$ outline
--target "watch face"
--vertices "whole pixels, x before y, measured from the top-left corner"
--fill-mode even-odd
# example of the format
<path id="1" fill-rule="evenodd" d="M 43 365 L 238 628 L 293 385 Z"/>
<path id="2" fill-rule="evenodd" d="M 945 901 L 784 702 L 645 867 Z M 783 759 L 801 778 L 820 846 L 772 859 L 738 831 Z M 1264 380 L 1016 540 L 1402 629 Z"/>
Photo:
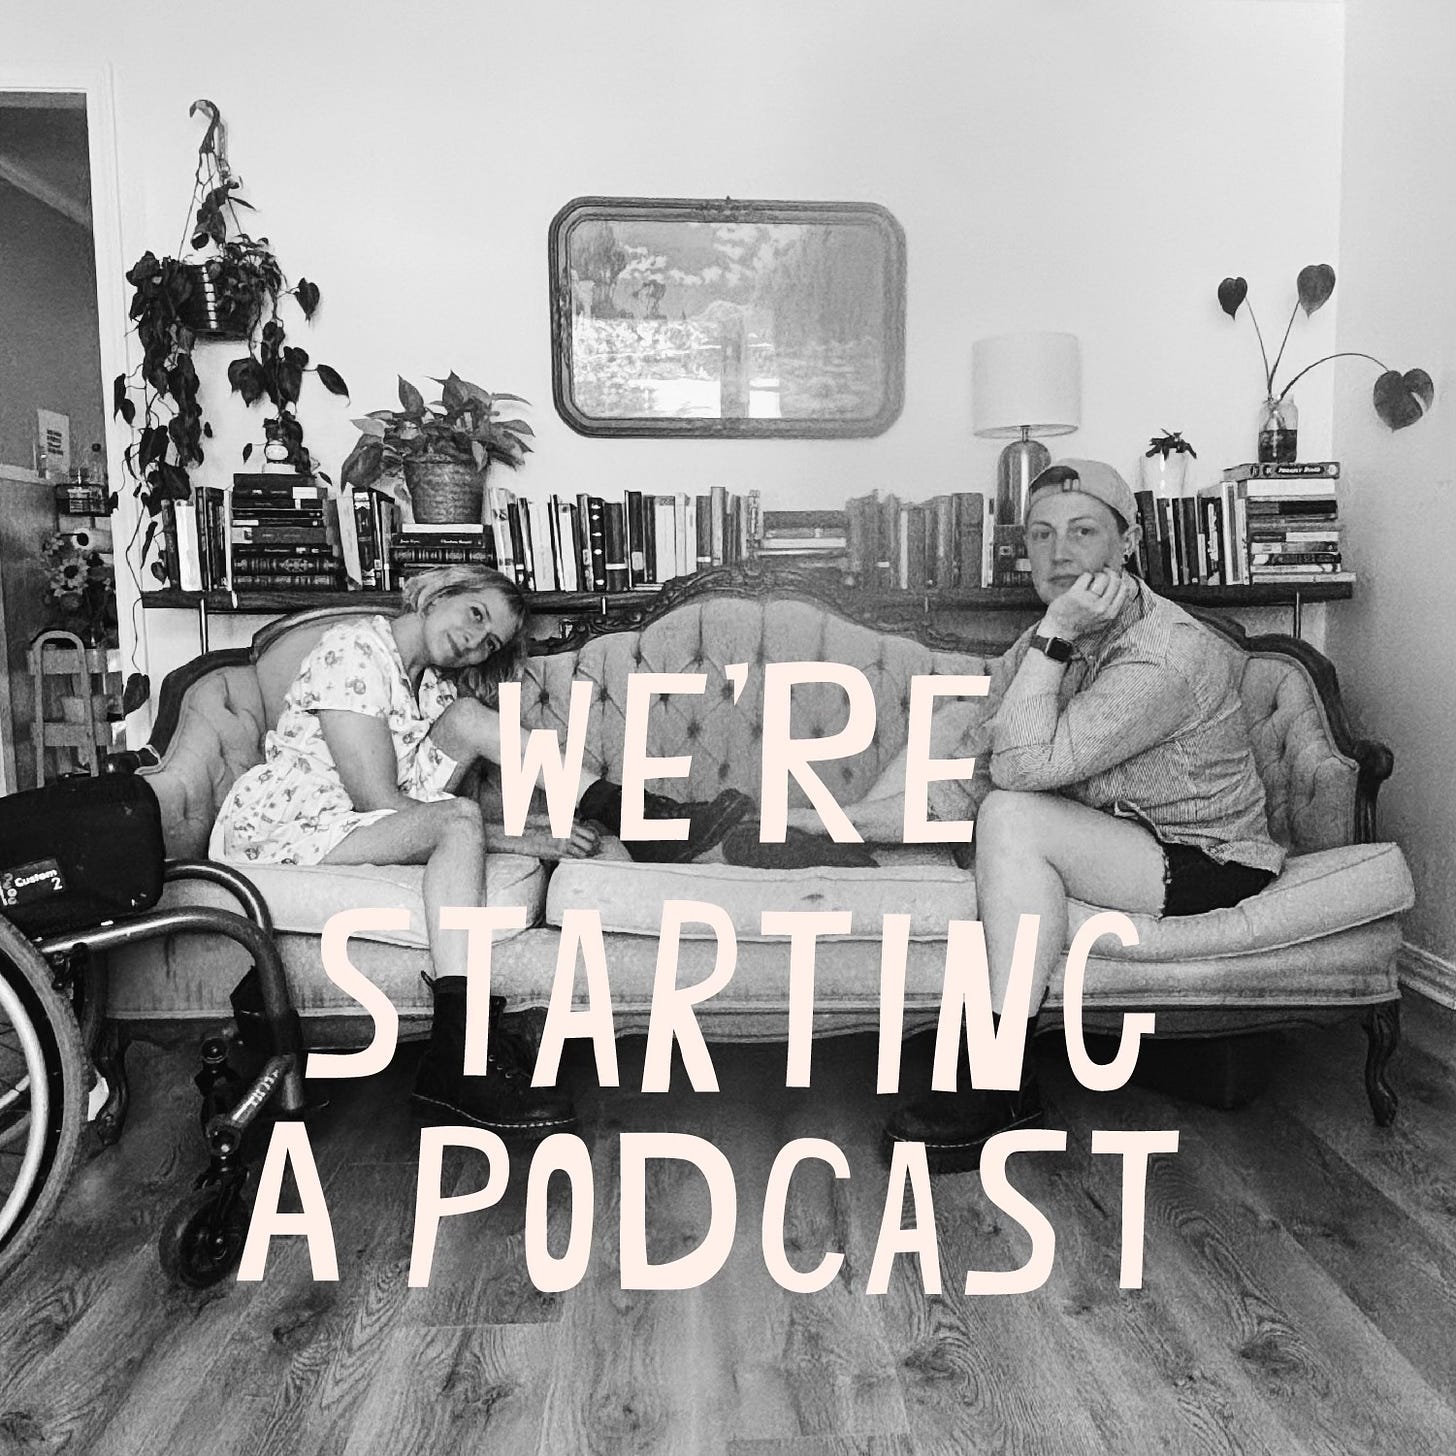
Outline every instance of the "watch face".
<path id="1" fill-rule="evenodd" d="M 1073 648 L 1071 643 L 1063 639 L 1042 635 L 1038 635 L 1033 638 L 1033 645 L 1052 660 L 1065 663 L 1073 657 Z"/>

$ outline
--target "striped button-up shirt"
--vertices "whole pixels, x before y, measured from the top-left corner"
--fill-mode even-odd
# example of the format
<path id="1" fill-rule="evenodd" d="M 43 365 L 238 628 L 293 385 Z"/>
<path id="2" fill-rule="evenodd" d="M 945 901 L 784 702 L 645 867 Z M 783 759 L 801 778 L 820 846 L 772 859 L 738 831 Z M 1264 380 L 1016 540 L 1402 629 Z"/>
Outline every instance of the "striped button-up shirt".
<path id="1" fill-rule="evenodd" d="M 1196 846 L 1219 862 L 1233 862 L 1278 873 L 1285 855 L 1269 834 L 1265 798 L 1228 653 L 1201 623 L 1139 582 L 1136 592 L 1109 625 L 1079 639 L 1058 689 L 1000 704 L 990 725 L 990 781 L 1000 789 L 1057 792 L 1099 810 L 1139 819 L 1162 840 Z M 1023 661 L 1035 629 L 1029 629 L 1006 653 L 1013 677 Z"/>

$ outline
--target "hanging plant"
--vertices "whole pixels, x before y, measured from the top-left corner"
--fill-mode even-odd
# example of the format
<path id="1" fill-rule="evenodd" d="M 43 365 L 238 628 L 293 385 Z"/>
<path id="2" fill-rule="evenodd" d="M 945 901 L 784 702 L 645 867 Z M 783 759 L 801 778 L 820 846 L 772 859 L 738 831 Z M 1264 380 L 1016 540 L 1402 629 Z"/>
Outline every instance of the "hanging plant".
<path id="1" fill-rule="evenodd" d="M 1251 303 L 1247 310 L 1258 340 L 1264 367 L 1265 393 L 1272 409 L 1283 403 L 1296 383 L 1318 365 L 1340 357 L 1360 357 L 1375 363 L 1382 372 L 1374 384 L 1372 401 L 1377 414 L 1392 431 L 1410 426 L 1421 418 L 1434 402 L 1434 383 L 1425 369 L 1394 370 L 1371 354 L 1355 351 L 1338 351 L 1304 366 L 1276 393 L 1276 378 L 1289 336 L 1301 307 L 1309 317 L 1330 299 L 1336 282 L 1334 270 L 1327 263 L 1302 267 L 1296 279 L 1297 298 L 1272 365 Z M 1248 283 L 1243 277 L 1225 277 L 1217 287 L 1219 307 L 1233 320 L 1248 297 Z"/>
<path id="2" fill-rule="evenodd" d="M 204 463 L 206 444 L 214 433 L 203 412 L 193 354 L 198 338 L 245 340 L 249 352 L 228 367 L 229 384 L 249 405 L 266 398 L 275 411 L 269 430 L 285 445 L 287 463 L 302 474 L 316 473 L 295 411 L 305 372 L 313 372 L 333 395 L 348 395 L 343 377 L 327 365 L 310 366 L 306 352 L 288 345 L 279 305 L 291 296 L 310 320 L 321 298 L 317 285 L 303 278 L 291 289 L 267 239 L 251 237 L 238 226 L 237 208 L 251 209 L 227 160 L 225 124 L 213 102 L 199 99 L 188 112 L 208 116 L 209 127 L 200 145 L 185 240 L 195 252 L 212 249 L 204 258 L 158 258 L 148 250 L 125 275 L 133 290 L 130 312 L 143 357 L 134 372 L 117 376 L 113 389 L 113 409 L 137 434 L 123 456 L 137 494 L 149 517 L 140 555 L 144 561 L 152 545 L 164 504 L 191 498 L 191 471 Z M 165 570 L 154 561 L 151 574 L 165 582 Z M 245 464 L 254 449 L 250 443 L 242 452 Z"/>

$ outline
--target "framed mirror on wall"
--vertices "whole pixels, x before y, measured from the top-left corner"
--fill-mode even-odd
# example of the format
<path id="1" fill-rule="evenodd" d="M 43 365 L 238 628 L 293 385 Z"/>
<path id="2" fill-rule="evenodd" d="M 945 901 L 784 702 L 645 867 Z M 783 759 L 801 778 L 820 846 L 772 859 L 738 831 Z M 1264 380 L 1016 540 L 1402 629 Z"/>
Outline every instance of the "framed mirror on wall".
<path id="1" fill-rule="evenodd" d="M 563 207 L 551 224 L 549 239 L 555 404 L 568 425 L 584 435 L 713 438 L 852 437 L 883 433 L 902 408 L 904 376 L 905 244 L 903 230 L 889 211 L 875 204 L 581 197 Z"/>

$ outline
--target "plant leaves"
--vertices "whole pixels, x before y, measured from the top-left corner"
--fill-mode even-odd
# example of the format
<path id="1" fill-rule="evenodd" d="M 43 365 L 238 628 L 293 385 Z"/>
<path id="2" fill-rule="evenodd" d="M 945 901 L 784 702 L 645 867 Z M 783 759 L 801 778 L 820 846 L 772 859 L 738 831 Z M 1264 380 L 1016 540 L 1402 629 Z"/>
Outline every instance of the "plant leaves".
<path id="1" fill-rule="evenodd" d="M 1217 293 L 1219 305 L 1233 319 L 1247 297 L 1248 285 L 1244 277 L 1225 277 L 1218 286 Z"/>
<path id="2" fill-rule="evenodd" d="M 417 388 L 400 375 L 398 391 L 402 407 L 406 412 L 423 416 L 426 407 L 424 397 Z"/>
<path id="3" fill-rule="evenodd" d="M 306 319 L 311 319 L 320 301 L 320 291 L 316 284 L 301 277 L 294 291 Z"/>
<path id="4" fill-rule="evenodd" d="M 290 359 L 286 359 L 277 366 L 276 377 L 279 394 L 282 400 L 290 404 L 297 404 L 300 394 L 303 375 L 301 367 Z"/>
<path id="5" fill-rule="evenodd" d="M 522 397 L 507 393 L 497 393 L 490 397 L 497 402 L 502 400 L 525 404 L 530 402 Z"/>
<path id="6" fill-rule="evenodd" d="M 1380 418 L 1392 431 L 1407 427 L 1421 419 L 1434 401 L 1434 385 L 1428 373 L 1422 369 L 1413 369 L 1402 375 L 1398 370 L 1388 370 L 1380 375 L 1373 388 L 1373 405 Z"/>
<path id="7" fill-rule="evenodd" d="M 1318 310 L 1332 295 L 1336 280 L 1334 270 L 1327 264 L 1308 265 L 1301 269 L 1297 277 L 1298 300 L 1308 316 Z"/>
<path id="8" fill-rule="evenodd" d="M 330 365 L 320 363 L 316 368 L 317 377 L 328 391 L 336 396 L 349 397 L 349 392 L 346 382 Z"/>
<path id="9" fill-rule="evenodd" d="M 113 415 L 119 414 L 127 398 L 126 374 L 116 376 L 113 386 Z"/>
<path id="10" fill-rule="evenodd" d="M 254 448 L 254 444 L 251 441 L 244 446 L 242 453 L 242 459 L 243 463 L 247 463 L 250 458 Z"/>
<path id="11" fill-rule="evenodd" d="M 230 363 L 227 373 L 232 389 L 243 397 L 245 404 L 251 405 L 264 396 L 267 382 L 262 365 L 250 356 L 245 356 Z"/>
<path id="12" fill-rule="evenodd" d="M 150 697 L 150 684 L 149 675 L 142 673 L 131 673 L 128 678 L 124 687 L 121 703 L 123 714 L 128 716 L 145 705 Z M 160 578 L 165 580 L 165 570 Z M 153 563 L 154 573 L 158 564 Z"/>
<path id="13" fill-rule="evenodd" d="M 457 411 L 467 404 L 471 397 L 466 388 L 465 383 L 453 369 L 446 380 L 435 379 L 443 388 L 443 397 L 442 402 L 447 411 Z"/>
<path id="14" fill-rule="evenodd" d="M 382 441 L 366 435 L 360 439 L 343 463 L 340 473 L 341 484 L 365 487 L 372 485 L 382 472 L 384 453 Z"/>
<path id="15" fill-rule="evenodd" d="M 388 431 L 384 422 L 374 418 L 353 419 L 352 423 L 363 433 L 382 440 Z"/>

